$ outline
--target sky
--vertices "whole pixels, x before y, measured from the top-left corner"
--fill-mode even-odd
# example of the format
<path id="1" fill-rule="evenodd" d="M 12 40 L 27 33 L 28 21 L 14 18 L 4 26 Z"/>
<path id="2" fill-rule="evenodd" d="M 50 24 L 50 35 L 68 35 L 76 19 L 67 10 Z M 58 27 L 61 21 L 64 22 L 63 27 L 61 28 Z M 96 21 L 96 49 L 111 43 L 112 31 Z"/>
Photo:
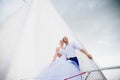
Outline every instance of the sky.
<path id="1" fill-rule="evenodd" d="M 119 36 L 120 32 L 120 1 L 118 0 L 51 0 L 52 4 L 54 5 L 56 9 L 62 17 L 63 19 L 68 25 L 76 35 L 88 51 L 93 57 L 97 64 L 101 67 L 106 67 L 111 66 L 120 65 L 120 34 Z M 0 0 L 0 24 L 3 23 L 4 23 L 4 21 L 16 12 L 23 4 L 28 3 L 31 1 L 29 0 Z"/>

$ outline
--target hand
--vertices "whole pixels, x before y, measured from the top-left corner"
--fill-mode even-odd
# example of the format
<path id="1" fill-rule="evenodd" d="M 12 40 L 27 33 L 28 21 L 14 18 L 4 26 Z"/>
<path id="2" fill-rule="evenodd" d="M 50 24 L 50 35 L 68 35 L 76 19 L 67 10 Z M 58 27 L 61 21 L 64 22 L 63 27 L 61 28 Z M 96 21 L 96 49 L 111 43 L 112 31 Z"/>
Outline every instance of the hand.
<path id="1" fill-rule="evenodd" d="M 89 59 L 93 59 L 92 55 L 91 54 L 87 54 L 87 55 Z"/>

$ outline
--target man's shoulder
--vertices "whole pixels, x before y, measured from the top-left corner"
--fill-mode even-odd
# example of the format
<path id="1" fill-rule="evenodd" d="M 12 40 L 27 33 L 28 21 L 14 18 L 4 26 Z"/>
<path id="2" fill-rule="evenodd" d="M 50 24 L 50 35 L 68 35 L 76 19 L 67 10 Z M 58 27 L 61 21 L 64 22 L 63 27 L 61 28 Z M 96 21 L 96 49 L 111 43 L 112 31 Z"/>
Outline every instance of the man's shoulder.
<path id="1" fill-rule="evenodd" d="M 71 42 L 68 44 L 77 44 L 75 42 Z"/>
<path id="2" fill-rule="evenodd" d="M 68 44 L 73 46 L 77 44 L 74 42 L 71 42 Z"/>

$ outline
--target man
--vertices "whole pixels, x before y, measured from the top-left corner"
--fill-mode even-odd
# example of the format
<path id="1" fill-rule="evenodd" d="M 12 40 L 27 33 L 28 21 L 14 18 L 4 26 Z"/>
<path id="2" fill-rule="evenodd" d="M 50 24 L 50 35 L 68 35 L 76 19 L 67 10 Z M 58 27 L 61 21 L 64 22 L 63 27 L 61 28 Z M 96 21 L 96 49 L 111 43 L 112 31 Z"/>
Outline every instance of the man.
<path id="1" fill-rule="evenodd" d="M 83 49 L 77 45 L 77 44 L 73 42 L 69 43 L 68 37 L 66 36 L 63 37 L 63 42 L 64 42 L 66 46 L 65 47 L 67 60 L 69 60 L 74 61 L 77 65 L 79 68 L 79 63 L 77 57 L 75 55 L 75 49 L 77 49 L 83 53 L 86 54 L 89 59 L 92 59 L 92 56 L 84 49 Z"/>

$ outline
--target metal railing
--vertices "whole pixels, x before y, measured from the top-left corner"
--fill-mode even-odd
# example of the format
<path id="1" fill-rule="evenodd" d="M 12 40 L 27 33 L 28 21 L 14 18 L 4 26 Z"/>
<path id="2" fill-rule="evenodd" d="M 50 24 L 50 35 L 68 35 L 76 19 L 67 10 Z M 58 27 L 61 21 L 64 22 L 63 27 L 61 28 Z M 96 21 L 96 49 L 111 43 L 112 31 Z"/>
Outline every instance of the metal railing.
<path id="1" fill-rule="evenodd" d="M 120 69 L 120 66 L 114 66 L 110 67 L 106 67 L 98 69 L 88 71 L 77 74 L 64 79 L 65 80 L 66 80 L 79 76 L 87 73 L 88 74 L 85 79 L 86 80 L 87 80 L 90 74 L 97 71 L 109 70 L 114 69 Z"/>

